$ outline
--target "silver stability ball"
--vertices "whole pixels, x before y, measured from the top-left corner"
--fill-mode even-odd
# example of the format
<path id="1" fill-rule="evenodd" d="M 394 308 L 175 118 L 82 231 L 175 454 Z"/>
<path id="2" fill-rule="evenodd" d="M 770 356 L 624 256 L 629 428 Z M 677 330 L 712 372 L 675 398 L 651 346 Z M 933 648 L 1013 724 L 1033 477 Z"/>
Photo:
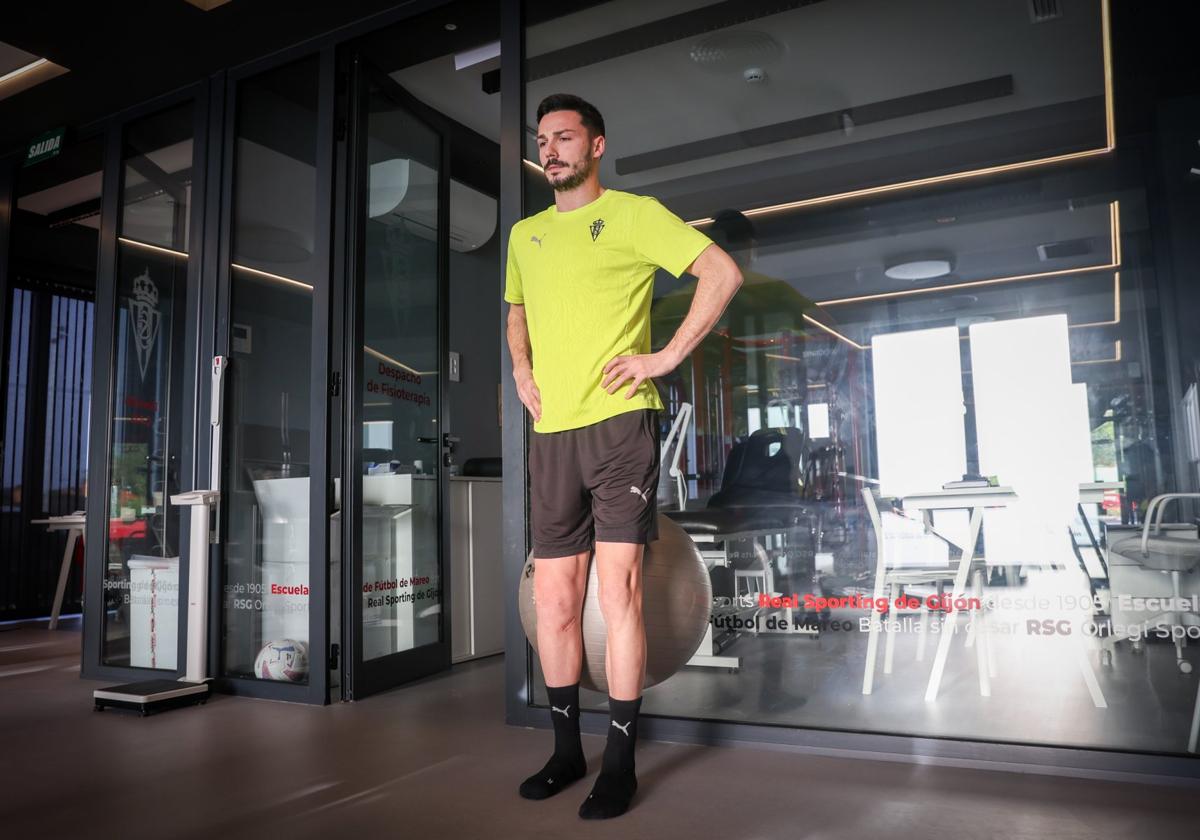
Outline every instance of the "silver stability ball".
<path id="1" fill-rule="evenodd" d="M 658 518 L 658 539 L 647 547 L 643 561 L 643 612 L 647 643 L 647 656 L 644 688 L 666 681 L 693 656 L 705 634 L 710 619 L 712 592 L 708 571 L 694 542 L 675 522 L 660 514 Z M 606 627 L 598 599 L 598 578 L 594 555 L 589 570 L 582 617 L 583 660 L 581 687 L 605 693 L 608 689 L 605 666 L 606 650 Z M 531 553 L 522 572 L 519 593 L 519 609 L 522 625 L 532 646 L 537 650 L 537 624 L 533 582 L 534 562 Z"/>

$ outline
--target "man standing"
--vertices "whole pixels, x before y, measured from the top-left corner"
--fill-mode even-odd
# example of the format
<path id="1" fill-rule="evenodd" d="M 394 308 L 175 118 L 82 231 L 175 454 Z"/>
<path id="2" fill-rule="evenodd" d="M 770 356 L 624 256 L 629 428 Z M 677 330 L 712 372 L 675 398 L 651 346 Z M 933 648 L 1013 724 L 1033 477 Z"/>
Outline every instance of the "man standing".
<path id="1" fill-rule="evenodd" d="M 554 753 L 543 768 L 520 785 L 520 795 L 533 800 L 550 797 L 587 773 L 579 732 L 579 685 L 582 663 L 581 615 L 591 552 L 595 549 L 601 606 L 607 629 L 606 659 L 611 719 L 601 773 L 578 813 L 589 820 L 614 817 L 626 812 L 636 789 L 634 752 L 646 654 L 642 607 L 641 561 L 645 544 L 656 537 L 656 492 L 659 464 L 657 412 L 663 407 L 651 379 L 671 372 L 712 328 L 742 281 L 738 267 L 726 253 L 653 199 L 601 187 L 597 165 L 605 150 L 604 120 L 595 107 L 576 96 L 556 93 L 541 102 L 537 111 L 539 159 L 555 195 L 555 205 L 514 225 L 509 241 L 505 298 L 510 305 L 507 332 L 518 394 L 534 420 L 529 460 L 538 651 L 548 690 L 555 735 Z M 661 267 L 676 277 L 686 271 L 699 278 L 690 310 L 668 346 L 651 354 L 649 318 L 655 270 Z"/>

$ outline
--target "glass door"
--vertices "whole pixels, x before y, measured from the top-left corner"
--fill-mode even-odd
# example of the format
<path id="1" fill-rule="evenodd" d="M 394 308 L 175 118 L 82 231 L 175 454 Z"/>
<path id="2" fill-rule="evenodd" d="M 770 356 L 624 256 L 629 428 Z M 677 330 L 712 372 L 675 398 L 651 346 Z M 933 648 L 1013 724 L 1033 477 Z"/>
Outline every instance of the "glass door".
<path id="1" fill-rule="evenodd" d="M 218 572 L 220 597 L 217 675 L 229 690 L 255 696 L 319 703 L 327 700 L 327 553 L 331 489 L 327 469 L 330 262 L 329 241 L 332 132 L 332 50 L 326 50 L 230 80 L 225 166 L 227 232 L 224 237 L 216 351 L 229 359 L 222 396 L 220 539 Z"/>
<path id="2" fill-rule="evenodd" d="M 443 433 L 442 372 L 445 308 L 441 298 L 447 255 L 446 180 L 442 135 L 415 114 L 419 107 L 395 82 L 358 61 L 353 69 L 349 171 L 349 265 L 346 360 L 347 446 L 345 516 L 348 599 L 346 698 L 354 699 L 449 667 L 443 556 L 444 463 L 453 441 Z"/>

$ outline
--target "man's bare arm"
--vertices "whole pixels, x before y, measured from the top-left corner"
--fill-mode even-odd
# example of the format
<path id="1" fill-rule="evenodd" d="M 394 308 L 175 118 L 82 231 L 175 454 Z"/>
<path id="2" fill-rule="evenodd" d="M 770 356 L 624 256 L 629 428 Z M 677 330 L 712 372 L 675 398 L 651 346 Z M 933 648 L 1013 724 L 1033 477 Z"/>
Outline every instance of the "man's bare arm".
<path id="1" fill-rule="evenodd" d="M 671 371 L 687 358 L 704 337 L 715 325 L 728 304 L 742 283 L 742 275 L 734 260 L 716 244 L 707 247 L 687 270 L 699 279 L 687 316 L 662 352 L 671 363 Z"/>
<path id="2" fill-rule="evenodd" d="M 535 421 L 540 420 L 541 410 L 540 392 L 534 380 L 532 368 L 532 354 L 524 305 L 510 304 L 507 322 L 507 339 L 513 366 L 513 373 L 519 397 Z"/>
<path id="3" fill-rule="evenodd" d="M 647 379 L 664 375 L 677 367 L 695 348 L 716 323 L 742 282 L 742 275 L 734 260 L 716 244 L 710 244 L 694 261 L 687 271 L 698 278 L 696 289 L 687 315 L 666 347 L 657 353 L 645 355 L 621 356 L 613 359 L 604 368 L 605 378 L 600 386 L 613 394 L 627 381 L 632 379 L 626 398 L 632 398 L 640 384 Z"/>

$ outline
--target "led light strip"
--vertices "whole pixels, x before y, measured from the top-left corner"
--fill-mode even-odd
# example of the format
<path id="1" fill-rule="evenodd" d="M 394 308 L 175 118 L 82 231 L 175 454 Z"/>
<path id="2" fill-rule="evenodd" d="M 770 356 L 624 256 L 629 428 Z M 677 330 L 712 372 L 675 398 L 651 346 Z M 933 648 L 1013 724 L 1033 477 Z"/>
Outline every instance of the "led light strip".
<path id="1" fill-rule="evenodd" d="M 4 83 L 23 75 L 49 63 L 48 59 L 44 58 L 39 58 L 33 62 L 13 70 L 1 76 L 0 77 L 0 84 Z"/>
<path id="2" fill-rule="evenodd" d="M 132 239 L 123 236 L 119 236 L 118 241 L 124 244 L 133 246 L 186 259 L 190 256 L 185 252 L 147 243 Z"/>
<path id="3" fill-rule="evenodd" d="M 859 197 L 885 194 L 920 187 L 1023 170 L 1110 154 L 1116 147 L 1113 94 L 1109 0 L 1101 0 L 1103 71 L 1106 143 L 1103 147 L 1071 153 L 924 178 L 754 208 L 741 212 L 748 217 L 844 201 Z M 708 225 L 716 221 L 712 216 L 687 221 L 689 225 L 696 227 Z"/>
<path id="4" fill-rule="evenodd" d="M 312 291 L 314 287 L 312 285 L 290 278 L 235 263 L 230 263 L 231 267 L 248 273 L 298 288 L 302 288 L 308 291 Z"/>
<path id="5" fill-rule="evenodd" d="M 231 267 L 268 279 L 291 286 L 304 289 L 310 292 L 314 289 L 312 285 L 294 279 L 238 264 L 231 262 Z M 364 352 L 380 360 L 418 376 L 429 376 L 436 375 L 438 371 L 429 371 L 425 372 L 419 371 L 369 346 L 363 345 Z"/>
<path id="6" fill-rule="evenodd" d="M 854 341 L 842 334 L 825 325 L 805 313 L 803 319 L 813 324 L 826 332 L 850 345 L 855 348 L 861 350 L 865 350 L 869 348 Z"/>
<path id="7" fill-rule="evenodd" d="M 1104 326 L 1111 326 L 1119 324 L 1121 319 L 1120 296 L 1120 271 L 1114 272 L 1114 288 L 1113 292 L 1114 300 L 1114 316 L 1112 320 L 1106 321 L 1075 324 L 1070 324 L 1068 329 L 1074 329 Z"/>
<path id="8" fill-rule="evenodd" d="M 1120 245 L 1119 202 L 1114 201 L 1110 203 L 1110 263 L 1089 266 L 963 282 L 923 288 L 871 294 L 845 298 L 816 301 L 817 305 L 823 307 L 875 300 L 888 299 L 990 285 L 1035 280 L 1116 269 L 1120 267 L 1121 252 Z"/>

